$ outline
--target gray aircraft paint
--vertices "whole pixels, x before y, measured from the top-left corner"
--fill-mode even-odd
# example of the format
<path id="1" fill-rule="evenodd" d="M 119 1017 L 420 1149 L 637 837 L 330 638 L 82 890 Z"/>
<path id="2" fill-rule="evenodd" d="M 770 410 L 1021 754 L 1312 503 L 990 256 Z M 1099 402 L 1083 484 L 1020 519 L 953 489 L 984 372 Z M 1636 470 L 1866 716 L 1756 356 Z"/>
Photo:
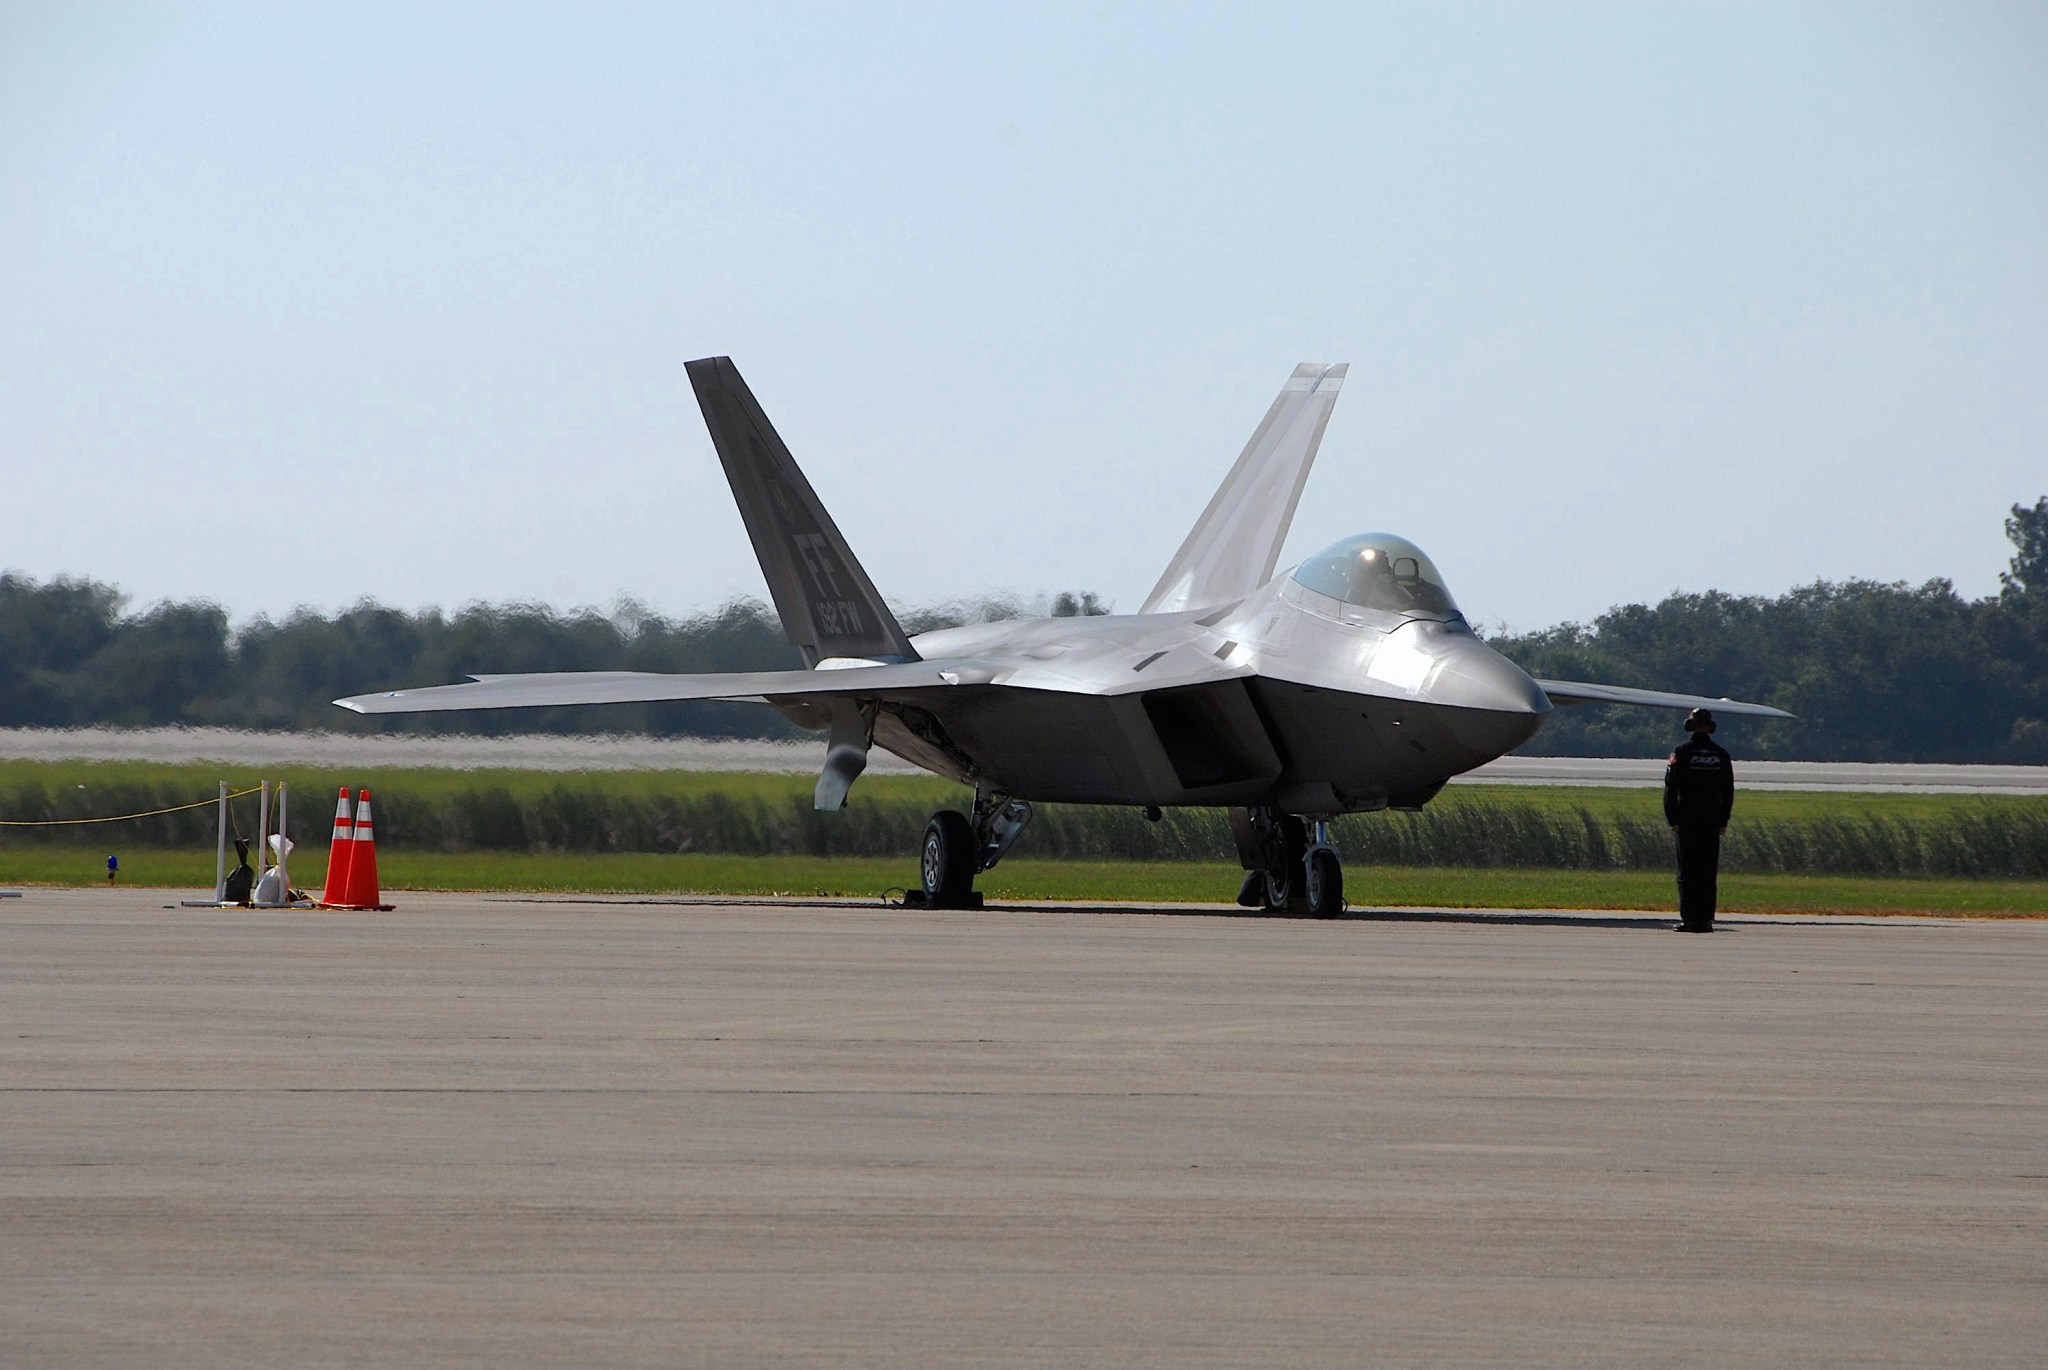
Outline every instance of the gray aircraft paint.
<path id="1" fill-rule="evenodd" d="M 1250 592 L 1271 580 L 1293 516 L 1349 365 L 1305 363 L 1298 365 L 1139 612 L 1148 613 L 1207 607 Z"/>
<path id="2" fill-rule="evenodd" d="M 1647 690 L 1533 679 L 1479 640 L 1445 594 L 1414 609 L 1367 595 L 1353 602 L 1272 571 L 1346 370 L 1343 365 L 1299 365 L 1138 615 L 1000 621 L 905 637 L 728 358 L 691 362 L 688 371 L 786 630 L 812 669 L 706 675 L 615 672 L 477 676 L 474 683 L 356 696 L 336 703 L 364 714 L 694 699 L 756 700 L 831 736 L 817 804 L 839 808 L 871 745 L 1003 799 L 1142 805 L 1248 805 L 1312 817 L 1426 802 L 1448 779 L 1501 756 L 1534 735 L 1554 704 L 1605 703 L 1789 718 L 1770 706 Z M 1409 585 L 1421 551 L 1388 536 L 1382 561 L 1409 562 Z"/>
<path id="3" fill-rule="evenodd" d="M 727 357 L 690 361 L 686 368 L 785 630 L 809 667 L 826 658 L 915 659 L 899 625 L 756 400 Z"/>

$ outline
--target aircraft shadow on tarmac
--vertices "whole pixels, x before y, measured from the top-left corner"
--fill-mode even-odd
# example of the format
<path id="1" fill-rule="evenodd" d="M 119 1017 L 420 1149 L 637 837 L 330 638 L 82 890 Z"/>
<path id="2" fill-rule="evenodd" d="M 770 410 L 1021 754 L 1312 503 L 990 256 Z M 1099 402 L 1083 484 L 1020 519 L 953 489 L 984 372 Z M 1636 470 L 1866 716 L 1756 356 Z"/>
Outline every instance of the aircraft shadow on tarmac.
<path id="1" fill-rule="evenodd" d="M 1351 908 L 1331 919 L 1303 912 L 1218 906 L 999 901 L 980 909 L 929 910 L 935 916 L 948 918 L 1023 913 L 1105 916 L 1198 917 L 1270 921 L 1549 927 L 1591 930 L 1667 931 L 1673 927 L 1677 914 L 1650 912 L 1499 911 L 1482 909 Z M 747 896 L 721 898 L 710 896 L 651 896 L 590 900 L 573 896 L 499 895 L 493 902 L 530 903 L 589 903 L 694 907 L 823 908 L 874 911 L 878 904 L 872 899 Z M 1789 913 L 1769 916 L 1767 926 L 1889 927 L 1926 925 L 1922 922 L 1881 917 Z M 1714 929 L 1723 934 L 1741 929 L 1746 924 L 1722 920 Z M 878 907 L 901 912 L 906 906 L 889 900 Z"/>
<path id="2" fill-rule="evenodd" d="M 1269 921 L 1462 924 L 1495 926 L 1504 925 L 1669 930 L 1676 915 L 1638 914 L 1577 914 L 1561 912 L 1497 912 L 1484 910 L 1351 908 L 1332 919 L 1280 910 L 1176 906 L 1083 906 L 1003 903 L 990 908 L 1009 911 L 1232 918 Z"/>
<path id="3" fill-rule="evenodd" d="M 1676 913 L 1633 912 L 1511 911 L 1443 909 L 1377 909 L 1353 907 L 1330 919 L 1306 913 L 1210 906 L 1029 904 L 1004 902 L 988 905 L 988 912 L 1072 913 L 1078 914 L 1234 918 L 1268 921 L 1435 924 L 1485 926 L 1530 926 L 1598 930 L 1670 931 L 1675 925 Z M 1753 917 L 1741 923 L 1719 920 L 1714 931 L 1726 933 L 1757 925 L 1777 927 L 1812 926 L 1877 928 L 1926 925 L 1920 922 L 1884 917 L 1860 917 L 1832 914 L 1775 914 L 1759 925 Z"/>
<path id="4" fill-rule="evenodd" d="M 1235 918 L 1272 921 L 1434 924 L 1486 926 L 1542 926 L 1581 929 L 1668 931 L 1677 923 L 1677 913 L 1640 912 L 1502 911 L 1479 909 L 1376 909 L 1353 906 L 1334 918 L 1320 918 L 1312 914 L 1274 910 L 1170 905 L 1132 906 L 1004 903 L 989 905 L 989 911 Z M 1814 926 L 1871 928 L 1925 926 L 1925 922 L 1888 917 L 1787 913 L 1770 915 L 1760 923 L 1753 915 L 1742 922 L 1717 921 L 1716 933 L 1736 932 L 1747 926 Z"/>
<path id="5" fill-rule="evenodd" d="M 1676 914 L 1624 913 L 1519 912 L 1447 909 L 1373 909 L 1355 906 L 1334 917 L 1321 917 L 1307 912 L 1209 905 L 1078 903 L 995 900 L 980 909 L 929 910 L 937 917 L 971 917 L 981 914 L 1026 913 L 1116 916 L 1191 917 L 1242 919 L 1250 921 L 1420 923 L 1666 930 L 1672 926 Z M 654 897 L 604 899 L 605 904 L 761 907 L 875 909 L 875 901 L 844 898 L 820 898 L 744 896 L 723 900 L 712 897 Z M 507 902 L 583 902 L 573 898 L 524 896 Z M 902 911 L 906 906 L 891 899 L 880 907 Z"/>

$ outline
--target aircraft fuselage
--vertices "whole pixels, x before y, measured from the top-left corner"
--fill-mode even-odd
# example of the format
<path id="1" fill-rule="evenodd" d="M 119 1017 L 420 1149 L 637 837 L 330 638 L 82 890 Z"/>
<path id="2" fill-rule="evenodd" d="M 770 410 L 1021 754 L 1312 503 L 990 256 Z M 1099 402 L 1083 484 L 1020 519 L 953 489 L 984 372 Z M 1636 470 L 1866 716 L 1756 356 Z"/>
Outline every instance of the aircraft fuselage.
<path id="1" fill-rule="evenodd" d="M 1551 705 L 1532 679 L 1476 637 L 1459 614 L 1362 612 L 1283 577 L 1219 611 L 1001 621 L 939 630 L 912 639 L 922 657 L 973 662 L 950 686 L 926 691 L 877 717 L 874 742 L 922 766 L 1028 800 L 1154 806 L 1274 804 L 1290 812 L 1331 815 L 1423 801 L 1451 777 L 1512 750 L 1536 732 Z"/>

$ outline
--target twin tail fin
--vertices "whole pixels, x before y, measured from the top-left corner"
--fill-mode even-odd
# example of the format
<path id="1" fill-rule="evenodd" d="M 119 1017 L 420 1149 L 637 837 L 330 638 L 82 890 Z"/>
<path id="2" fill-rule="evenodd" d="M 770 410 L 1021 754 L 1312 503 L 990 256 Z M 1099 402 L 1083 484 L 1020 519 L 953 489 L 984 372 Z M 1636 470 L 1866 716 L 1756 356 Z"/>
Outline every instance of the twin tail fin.
<path id="1" fill-rule="evenodd" d="M 909 662 L 920 658 L 731 360 L 725 356 L 687 362 L 686 369 L 786 633 L 810 667 L 830 657 Z"/>
<path id="2" fill-rule="evenodd" d="M 1306 362 L 1298 365 L 1139 612 L 1166 613 L 1211 606 L 1248 594 L 1270 579 L 1349 365 Z"/>

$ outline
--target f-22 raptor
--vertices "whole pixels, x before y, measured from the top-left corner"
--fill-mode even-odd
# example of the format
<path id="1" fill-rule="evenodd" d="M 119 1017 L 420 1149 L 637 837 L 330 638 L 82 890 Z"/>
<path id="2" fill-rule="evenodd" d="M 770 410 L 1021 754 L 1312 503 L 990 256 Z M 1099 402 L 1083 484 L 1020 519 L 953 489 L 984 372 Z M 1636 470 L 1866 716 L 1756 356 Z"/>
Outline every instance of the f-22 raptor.
<path id="1" fill-rule="evenodd" d="M 1556 705 L 1617 704 L 1790 718 L 1767 705 L 1581 682 L 1534 679 L 1475 635 L 1434 562 L 1415 544 L 1386 532 L 1350 536 L 1276 576 L 1276 563 L 1348 367 L 1299 364 L 1137 614 L 984 622 L 906 636 L 729 357 L 688 362 L 686 369 L 781 620 L 806 669 L 695 675 L 615 672 L 477 675 L 472 683 L 367 694 L 335 702 L 363 714 L 677 700 L 756 700 L 829 739 L 814 798 L 819 810 L 839 810 L 875 746 L 973 789 L 970 810 L 934 813 L 923 837 L 919 896 L 938 908 L 979 904 L 974 879 L 999 863 L 1041 801 L 1137 807 L 1153 818 L 1170 806 L 1226 807 L 1245 877 L 1239 902 L 1333 917 L 1345 908 L 1342 867 L 1327 827 L 1334 815 L 1424 806 L 1449 780 L 1528 741 Z"/>

